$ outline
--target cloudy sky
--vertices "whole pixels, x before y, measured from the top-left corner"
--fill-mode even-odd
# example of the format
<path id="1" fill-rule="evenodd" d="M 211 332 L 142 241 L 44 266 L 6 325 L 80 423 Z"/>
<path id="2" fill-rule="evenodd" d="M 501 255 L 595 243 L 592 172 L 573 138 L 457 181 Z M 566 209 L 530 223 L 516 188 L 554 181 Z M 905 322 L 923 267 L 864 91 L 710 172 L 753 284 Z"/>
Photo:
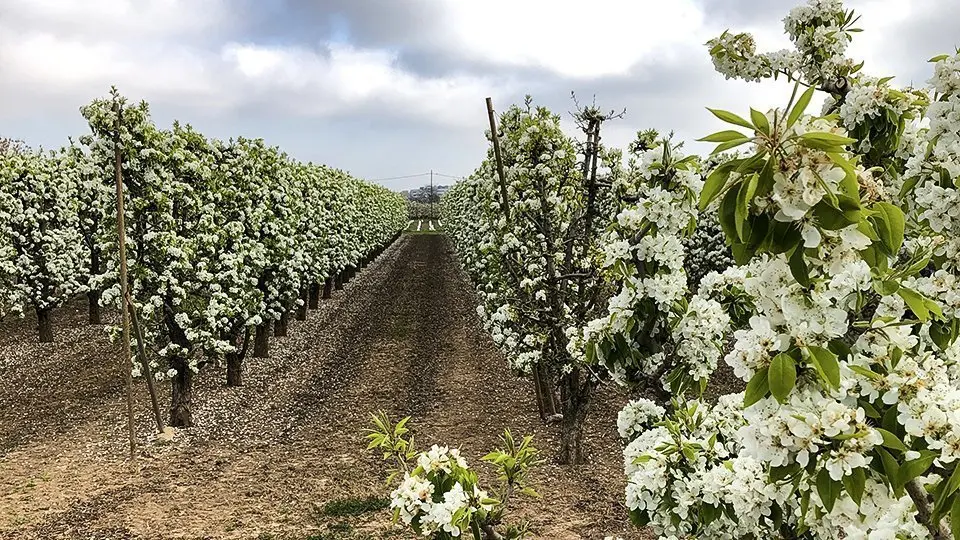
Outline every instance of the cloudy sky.
<path id="1" fill-rule="evenodd" d="M 726 29 L 754 32 L 763 51 L 786 47 L 780 20 L 798 0 L 21 0 L 0 0 L 0 136 L 19 138 L 35 146 L 56 147 L 87 129 L 77 109 L 115 84 L 128 97 L 150 101 L 155 121 L 163 127 L 180 118 L 212 137 L 260 136 L 300 159 L 326 163 L 369 179 L 411 175 L 433 170 L 447 175 L 469 175 L 485 153 L 485 96 L 491 96 L 499 110 L 527 95 L 569 118 L 571 91 L 608 109 L 627 109 L 627 117 L 612 124 L 603 136 L 608 144 L 625 145 L 639 128 L 654 127 L 690 141 L 718 127 L 704 106 L 737 110 L 784 105 L 790 89 L 776 83 L 750 84 L 727 81 L 713 70 L 703 43 Z M 960 46 L 960 0 L 848 0 L 863 17 L 850 55 L 866 61 L 866 73 L 896 76 L 900 84 L 922 84 L 930 76 L 926 59 Z M 425 177 L 381 181 L 396 190 L 424 184 Z M 689 143 L 689 150 L 704 151 L 700 143 Z"/>

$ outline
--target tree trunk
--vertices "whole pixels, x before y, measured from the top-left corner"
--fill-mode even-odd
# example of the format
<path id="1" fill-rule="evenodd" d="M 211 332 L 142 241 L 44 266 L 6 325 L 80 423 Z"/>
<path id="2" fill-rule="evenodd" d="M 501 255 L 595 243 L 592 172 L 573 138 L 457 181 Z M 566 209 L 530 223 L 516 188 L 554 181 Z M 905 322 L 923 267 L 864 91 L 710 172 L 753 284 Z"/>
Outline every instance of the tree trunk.
<path id="1" fill-rule="evenodd" d="M 345 270 L 342 270 L 336 274 L 335 279 L 335 290 L 343 290 L 344 286 L 344 274 Z"/>
<path id="2" fill-rule="evenodd" d="M 320 287 L 318 283 L 312 283 L 310 287 L 309 298 L 309 305 L 310 309 L 318 309 L 319 305 Z"/>
<path id="3" fill-rule="evenodd" d="M 561 428 L 561 448 L 560 459 L 561 463 L 573 465 L 584 464 L 586 455 L 583 440 L 585 422 L 589 408 L 592 391 L 592 387 L 589 382 L 581 382 L 581 374 L 578 368 L 563 376 L 561 383 L 561 403 L 563 416 Z"/>
<path id="4" fill-rule="evenodd" d="M 102 323 L 99 303 L 101 295 L 100 290 L 91 290 L 87 292 L 88 304 L 88 320 L 89 324 L 98 325 Z"/>
<path id="5" fill-rule="evenodd" d="M 171 380 L 171 399 L 170 418 L 169 425 L 173 427 L 192 427 L 192 392 L 193 372 L 184 360 L 175 358 L 171 363 L 177 373 Z"/>
<path id="6" fill-rule="evenodd" d="M 42 343 L 51 343 L 54 341 L 51 316 L 52 312 L 52 308 L 36 308 L 36 313 L 38 324 L 39 341 Z"/>
<path id="7" fill-rule="evenodd" d="M 324 299 L 328 299 L 332 298 L 333 282 L 333 278 L 327 277 L 324 283 L 322 297 Z"/>
<path id="8" fill-rule="evenodd" d="M 280 319 L 275 323 L 274 328 L 274 337 L 286 337 L 287 333 L 289 317 L 289 311 L 284 311 L 281 315 Z"/>
<path id="9" fill-rule="evenodd" d="M 233 387 L 242 386 L 242 357 L 238 351 L 226 353 L 227 367 L 227 387 Z"/>
<path id="10" fill-rule="evenodd" d="M 271 321 L 267 320 L 256 327 L 255 343 L 254 348 L 254 358 L 269 358 L 269 336 Z"/>
<path id="11" fill-rule="evenodd" d="M 101 296 L 101 291 L 98 289 L 88 291 L 88 320 L 90 324 L 99 325 L 102 321 L 100 311 L 99 301 Z M 89 270 L 91 275 L 99 274 L 101 270 L 100 253 L 99 248 L 95 244 L 90 254 L 90 266 Z"/>
<path id="12" fill-rule="evenodd" d="M 302 288 L 300 296 L 301 303 L 298 307 L 296 319 L 300 321 L 304 321 L 307 319 L 307 315 L 309 298 L 309 288 Z"/>
<path id="13" fill-rule="evenodd" d="M 532 373 L 536 400 L 538 408 L 542 421 L 546 422 L 556 415 L 559 409 L 554 390 L 553 380 L 545 366 L 538 362 Z"/>

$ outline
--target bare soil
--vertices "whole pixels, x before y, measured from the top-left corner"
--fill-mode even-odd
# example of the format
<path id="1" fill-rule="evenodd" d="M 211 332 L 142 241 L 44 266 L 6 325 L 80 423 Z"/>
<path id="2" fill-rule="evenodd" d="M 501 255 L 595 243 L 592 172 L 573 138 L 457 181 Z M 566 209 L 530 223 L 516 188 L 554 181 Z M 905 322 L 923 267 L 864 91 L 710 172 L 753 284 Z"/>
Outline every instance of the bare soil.
<path id="1" fill-rule="evenodd" d="M 156 440 L 143 381 L 137 381 L 136 399 L 138 446 L 134 462 L 127 458 L 125 403 L 116 347 L 110 343 L 104 327 L 87 325 L 83 298 L 55 312 L 55 344 L 38 344 L 33 319 L 0 322 L 0 539 L 76 539 L 311 539 L 408 538 L 410 534 L 390 523 L 389 509 L 356 510 L 345 516 L 330 516 L 323 505 L 363 498 L 384 499 L 390 492 L 379 457 L 364 451 L 363 431 L 372 412 L 383 409 L 396 419 L 409 414 L 419 448 L 436 443 L 459 447 L 488 484 L 497 480 L 479 458 L 496 447 L 504 427 L 516 434 L 532 434 L 546 461 L 532 476 L 542 499 L 518 499 L 511 516 L 531 522 L 535 539 L 640 538 L 623 509 L 622 449 L 616 435 L 615 417 L 625 397 L 604 393 L 590 414 L 588 438 L 591 463 L 576 468 L 557 465 L 558 429 L 539 421 L 530 383 L 514 376 L 476 320 L 471 288 L 461 274 L 444 236 L 434 234 L 404 235 L 376 261 L 301 322 L 291 321 L 288 337 L 272 339 L 269 359 L 248 359 L 242 388 L 225 387 L 225 368 L 207 368 L 197 378 L 194 400 L 195 427 L 178 431 L 172 441 Z M 161 406 L 169 400 L 169 388 L 161 384 Z"/>

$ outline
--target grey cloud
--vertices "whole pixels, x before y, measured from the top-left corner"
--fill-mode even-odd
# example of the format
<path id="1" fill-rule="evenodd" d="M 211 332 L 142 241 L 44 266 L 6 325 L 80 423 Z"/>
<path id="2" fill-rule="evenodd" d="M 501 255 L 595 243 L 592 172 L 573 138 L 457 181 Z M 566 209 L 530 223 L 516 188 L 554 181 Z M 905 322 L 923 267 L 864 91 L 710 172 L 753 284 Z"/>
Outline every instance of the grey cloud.
<path id="1" fill-rule="evenodd" d="M 798 0 L 697 0 L 708 19 L 716 25 L 732 24 L 731 30 L 736 31 L 736 25 L 744 25 L 777 23 L 784 18 L 791 8 L 799 4 Z"/>

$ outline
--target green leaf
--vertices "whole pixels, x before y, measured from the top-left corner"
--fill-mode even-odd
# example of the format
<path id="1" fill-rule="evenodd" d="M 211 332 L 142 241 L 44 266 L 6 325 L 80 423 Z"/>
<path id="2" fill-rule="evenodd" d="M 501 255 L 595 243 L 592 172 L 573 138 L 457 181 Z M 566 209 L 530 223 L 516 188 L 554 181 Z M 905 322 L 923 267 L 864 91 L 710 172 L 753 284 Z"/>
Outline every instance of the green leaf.
<path id="1" fill-rule="evenodd" d="M 771 393 L 781 404 L 785 402 L 789 394 L 793 389 L 795 385 L 797 377 L 796 366 L 792 357 L 785 353 L 780 353 L 771 362 L 768 373 L 768 384 Z"/>
<path id="2" fill-rule="evenodd" d="M 957 318 L 949 322 L 941 321 L 932 321 L 929 330 L 929 335 L 940 350 L 946 351 L 950 347 L 957 337 L 954 332 Z"/>
<path id="3" fill-rule="evenodd" d="M 929 468 L 939 453 L 929 452 L 916 459 L 905 462 L 900 467 L 897 480 L 900 486 L 904 486 L 913 479 L 924 474 Z"/>
<path id="4" fill-rule="evenodd" d="M 769 391 L 768 376 L 768 368 L 765 367 L 757 371 L 747 385 L 744 394 L 744 408 L 749 407 L 765 397 Z"/>
<path id="5" fill-rule="evenodd" d="M 843 147 L 849 144 L 856 142 L 856 139 L 841 136 L 826 132 L 809 132 L 799 136 L 799 140 L 802 145 L 812 148 L 828 151 L 843 151 Z"/>
<path id="6" fill-rule="evenodd" d="M 858 222 L 860 217 L 857 212 L 845 212 L 830 205 L 828 200 L 824 199 L 814 206 L 814 215 L 816 219 L 816 223 L 823 228 L 829 230 L 839 230 Z"/>
<path id="7" fill-rule="evenodd" d="M 789 260 L 789 266 L 792 274 L 799 284 L 805 288 L 809 288 L 812 283 L 809 276 L 809 271 L 804 256 L 804 251 L 802 246 L 798 245 L 795 249 Z"/>
<path id="8" fill-rule="evenodd" d="M 951 508 L 950 517 L 951 531 L 954 538 L 960 538 L 960 497 L 955 498 Z"/>
<path id="9" fill-rule="evenodd" d="M 920 321 L 925 322 L 930 319 L 930 313 L 925 301 L 925 297 L 910 288 L 902 287 L 896 292 L 906 303 L 910 309 L 917 317 Z"/>
<path id="10" fill-rule="evenodd" d="M 826 469 L 821 469 L 817 476 L 816 481 L 817 492 L 827 511 L 831 513 L 836 500 L 840 494 L 842 488 L 841 483 L 832 479 Z"/>
<path id="11" fill-rule="evenodd" d="M 807 349 L 810 354 L 810 358 L 815 368 L 827 384 L 835 389 L 839 388 L 840 382 L 840 370 L 837 356 L 831 350 L 817 346 L 808 346 Z"/>
<path id="12" fill-rule="evenodd" d="M 895 458 L 886 450 L 882 448 L 877 448 L 876 451 L 879 455 L 887 478 L 890 482 L 897 497 L 902 497 L 903 485 L 898 483 L 899 473 L 899 466 Z"/>
<path id="13" fill-rule="evenodd" d="M 699 201 L 699 207 L 700 211 L 704 211 L 713 201 L 725 186 L 730 174 L 729 167 L 725 167 L 721 166 L 716 168 L 707 178 L 701 191 Z"/>
<path id="14" fill-rule="evenodd" d="M 903 452 L 907 452 L 909 450 L 906 446 L 896 435 L 885 429 L 879 428 L 873 428 L 880 433 L 883 439 L 882 445 L 887 448 Z"/>
<path id="15" fill-rule="evenodd" d="M 902 245 L 904 239 L 905 223 L 904 215 L 901 209 L 889 203 L 882 202 L 878 202 L 872 208 L 878 212 L 877 218 L 878 232 L 882 243 L 890 255 L 896 255 Z"/>
<path id="16" fill-rule="evenodd" d="M 943 485 L 943 489 L 939 493 L 935 502 L 935 509 L 939 510 L 944 507 L 944 503 L 960 487 L 960 466 L 956 466 L 948 479 L 942 481 Z"/>
<path id="17" fill-rule="evenodd" d="M 754 174 L 747 181 L 742 183 L 738 194 L 737 205 L 735 211 L 736 226 L 739 239 L 744 242 L 748 241 L 745 228 L 747 224 L 749 215 L 749 206 L 754 196 L 758 180 L 758 175 Z"/>
<path id="18" fill-rule="evenodd" d="M 874 290 L 879 294 L 883 296 L 888 296 L 896 293 L 900 287 L 900 283 L 895 280 L 889 279 L 886 280 L 874 282 Z"/>
<path id="19" fill-rule="evenodd" d="M 791 463 L 790 465 L 775 467 L 771 467 L 769 473 L 769 480 L 772 482 L 779 482 L 801 471 L 801 467 L 796 463 Z"/>
<path id="20" fill-rule="evenodd" d="M 749 122 L 736 114 L 723 110 L 707 108 L 708 110 L 718 118 L 723 121 L 753 130 L 754 126 Z"/>
<path id="21" fill-rule="evenodd" d="M 795 222 L 784 222 L 774 221 L 770 231 L 769 242 L 769 250 L 774 254 L 779 254 L 786 253 L 798 246 L 802 240 L 801 230 Z"/>
<path id="22" fill-rule="evenodd" d="M 711 134 L 698 140 L 701 142 L 714 142 L 721 143 L 747 137 L 747 136 L 738 131 L 732 130 L 726 130 Z"/>
<path id="23" fill-rule="evenodd" d="M 848 368 L 858 374 L 872 380 L 878 380 L 878 381 L 883 379 L 882 375 L 874 372 L 867 368 L 861 366 L 855 365 L 849 365 Z"/>
<path id="24" fill-rule="evenodd" d="M 718 217 L 723 231 L 728 242 L 731 243 L 738 238 L 736 222 L 736 209 L 739 190 L 734 186 L 727 190 L 718 208 Z"/>
<path id="25" fill-rule="evenodd" d="M 770 125 L 768 120 L 764 114 L 752 108 L 750 110 L 751 115 L 751 119 L 758 130 L 762 133 L 768 135 L 770 134 Z"/>
<path id="26" fill-rule="evenodd" d="M 711 153 L 711 155 L 715 155 L 725 151 L 736 147 L 749 142 L 754 139 L 745 137 L 744 138 L 736 139 L 719 144 Z"/>
<path id="27" fill-rule="evenodd" d="M 861 503 L 865 487 L 866 473 L 863 468 L 856 468 L 852 470 L 850 475 L 844 476 L 842 480 L 843 485 L 847 492 L 854 501 L 859 506 Z"/>
<path id="28" fill-rule="evenodd" d="M 945 54 L 941 54 L 933 57 L 928 60 L 928 62 L 933 63 L 939 62 L 948 58 L 949 58 L 949 55 Z M 955 536 L 957 536 L 956 533 Z"/>
<path id="29" fill-rule="evenodd" d="M 791 127 L 800 117 L 805 111 L 810 102 L 815 91 L 815 87 L 810 86 L 800 97 L 789 114 L 787 121 L 787 128 Z"/>

